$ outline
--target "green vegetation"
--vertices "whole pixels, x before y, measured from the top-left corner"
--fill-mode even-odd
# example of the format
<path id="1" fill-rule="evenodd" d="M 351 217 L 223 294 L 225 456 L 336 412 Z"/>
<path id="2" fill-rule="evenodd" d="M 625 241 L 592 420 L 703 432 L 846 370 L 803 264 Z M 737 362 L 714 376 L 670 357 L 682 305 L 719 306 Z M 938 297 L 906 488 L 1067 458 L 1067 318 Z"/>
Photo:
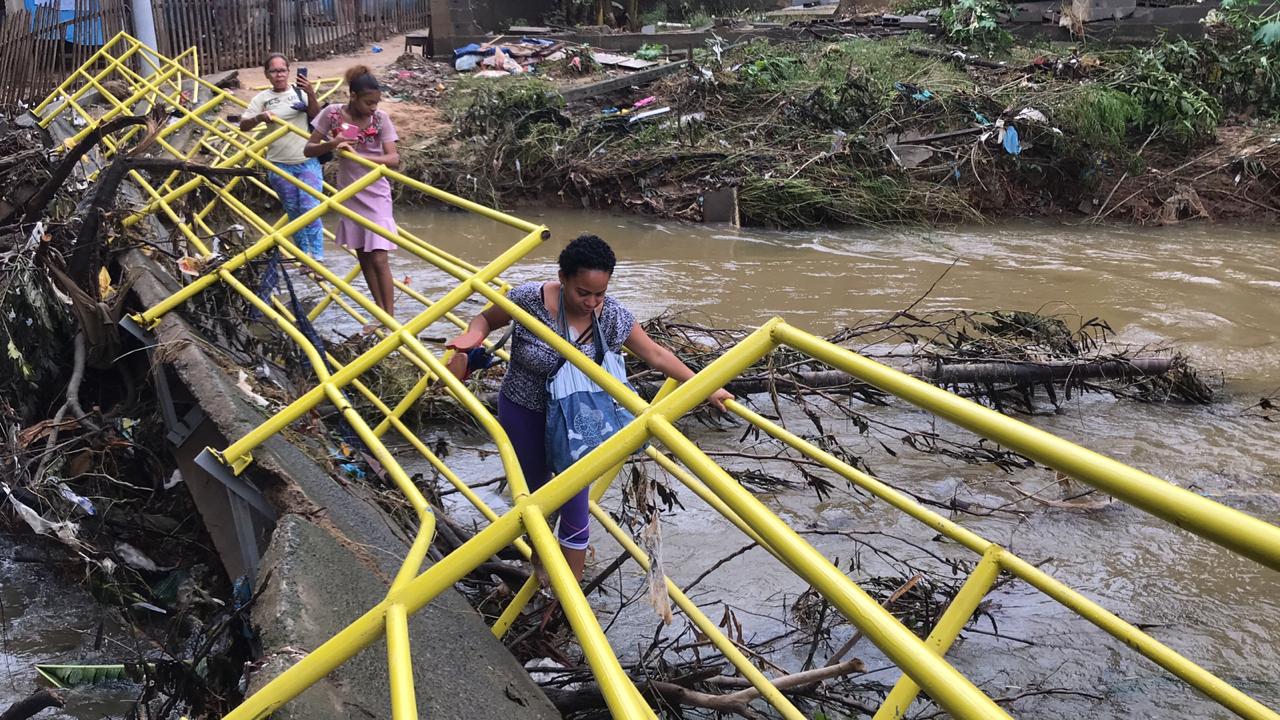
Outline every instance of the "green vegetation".
<path id="1" fill-rule="evenodd" d="M 1008 58 L 1009 70 L 965 66 L 937 52 L 939 45 L 922 36 L 823 43 L 751 43 L 697 52 L 690 73 L 668 77 L 642 90 L 671 108 L 668 114 L 634 123 L 624 114 L 605 116 L 595 109 L 576 108 L 570 117 L 549 83 L 531 78 L 460 82 L 447 107 L 456 132 L 451 140 L 408 153 L 407 162 L 435 183 L 487 201 L 553 193 L 599 206 L 617 203 L 657 213 L 697 219 L 703 188 L 737 186 L 741 217 L 750 224 L 792 227 L 831 223 L 881 224 L 971 221 L 991 215 L 1030 214 L 1077 207 L 1146 166 L 1185 163 L 1186 150 L 1214 138 L 1221 123 L 1239 113 L 1266 118 L 1280 114 L 1280 45 L 1270 19 L 1229 3 L 1211 19 L 1209 36 L 1199 42 L 1161 40 L 1148 47 L 1082 55 L 1071 47 L 1009 48 L 993 18 L 1006 6 L 996 0 L 964 0 L 951 6 L 947 24 L 951 39 Z"/>
<path id="2" fill-rule="evenodd" d="M 1071 130 L 1073 135 L 1091 147 L 1111 151 L 1120 151 L 1125 145 L 1131 128 L 1142 116 L 1142 107 L 1140 102 L 1130 94 L 1102 85 L 1090 84 L 1079 87 L 1078 91 L 1064 94 L 1059 112 L 1054 118 L 1061 126 Z"/>
<path id="3" fill-rule="evenodd" d="M 556 114 L 564 105 L 563 100 L 549 81 L 536 77 L 524 76 L 507 79 L 499 83 L 480 78 L 467 77 L 459 81 L 446 104 L 446 111 L 459 134 L 470 137 L 488 138 L 513 132 L 514 126 L 535 121 L 539 118 Z"/>
<path id="4" fill-rule="evenodd" d="M 1172 69 L 1181 63 L 1199 63 L 1199 52 L 1182 40 L 1173 46 L 1140 51 L 1135 54 L 1133 68 L 1116 84 L 1119 90 L 1129 94 L 1140 105 L 1139 128 L 1161 133 L 1170 140 L 1181 145 L 1193 145 L 1209 138 L 1216 129 L 1224 111 L 1216 98 L 1194 81 L 1193 75 Z"/>
<path id="5" fill-rule="evenodd" d="M 890 4 L 890 10 L 893 14 L 904 15 L 918 14 L 927 10 L 940 7 L 941 3 L 936 0 L 896 0 Z"/>
<path id="6" fill-rule="evenodd" d="M 1112 81 L 1116 88 L 1134 97 L 1143 108 L 1137 124 L 1143 131 L 1159 133 L 1171 142 L 1185 146 L 1200 144 L 1210 139 L 1228 113 L 1242 113 L 1275 118 L 1280 111 L 1280 8 L 1259 14 L 1252 11 L 1258 0 L 1226 0 L 1219 11 L 1212 11 L 1206 21 L 1207 35 L 1202 41 L 1161 40 L 1149 47 L 1134 51 Z"/>
<path id="7" fill-rule="evenodd" d="M 967 47 L 990 56 L 1008 51 L 1013 44 L 1013 36 L 999 24 L 999 16 L 1011 11 L 1011 5 L 1003 0 L 953 0 L 945 5 L 940 16 L 940 22 L 946 37 L 950 42 Z"/>

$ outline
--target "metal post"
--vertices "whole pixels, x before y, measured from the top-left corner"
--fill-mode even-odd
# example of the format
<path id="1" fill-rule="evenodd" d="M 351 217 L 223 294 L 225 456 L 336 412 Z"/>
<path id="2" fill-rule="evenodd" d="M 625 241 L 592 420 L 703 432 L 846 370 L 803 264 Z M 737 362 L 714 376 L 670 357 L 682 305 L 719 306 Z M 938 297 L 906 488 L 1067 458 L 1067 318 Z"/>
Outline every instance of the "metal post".
<path id="1" fill-rule="evenodd" d="M 153 11 L 151 0 L 132 0 L 133 36 L 143 45 L 155 55 L 159 55 Z M 148 63 L 140 63 L 143 77 L 148 77 L 155 71 Z"/>

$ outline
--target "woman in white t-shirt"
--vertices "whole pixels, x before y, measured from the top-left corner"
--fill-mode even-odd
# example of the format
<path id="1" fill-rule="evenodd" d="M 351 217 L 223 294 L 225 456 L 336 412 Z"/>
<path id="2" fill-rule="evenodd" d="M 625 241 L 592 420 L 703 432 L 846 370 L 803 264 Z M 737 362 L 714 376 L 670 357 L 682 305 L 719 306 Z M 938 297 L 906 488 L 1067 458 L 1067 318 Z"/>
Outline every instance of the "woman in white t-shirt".
<path id="1" fill-rule="evenodd" d="M 260 93 L 251 100 L 240 122 L 240 130 L 247 132 L 260 124 L 277 120 L 295 125 L 303 134 L 288 132 L 265 148 L 263 154 L 266 160 L 318 192 L 323 190 L 323 174 L 319 159 L 305 157 L 304 151 L 310 131 L 309 123 L 321 110 L 314 90 L 302 68 L 296 78 L 296 85 L 291 85 L 288 59 L 280 53 L 271 53 L 264 63 L 264 71 L 272 87 Z M 268 181 L 290 219 L 297 218 L 319 204 L 319 200 L 276 172 L 269 172 Z M 322 220 L 317 219 L 292 235 L 294 243 L 315 259 L 322 260 L 324 253 Z"/>

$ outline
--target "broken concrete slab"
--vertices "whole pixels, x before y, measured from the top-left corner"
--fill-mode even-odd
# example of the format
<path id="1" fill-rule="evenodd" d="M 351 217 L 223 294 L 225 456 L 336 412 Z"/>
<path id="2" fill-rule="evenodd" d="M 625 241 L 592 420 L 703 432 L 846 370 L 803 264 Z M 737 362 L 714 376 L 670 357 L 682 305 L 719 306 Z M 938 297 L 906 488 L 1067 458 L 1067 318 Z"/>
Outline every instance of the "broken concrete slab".
<path id="1" fill-rule="evenodd" d="M 602 66 L 617 66 L 629 69 L 641 69 L 657 65 L 657 62 L 642 60 L 628 56 L 596 51 L 592 51 L 591 56 L 594 61 Z"/>
<path id="2" fill-rule="evenodd" d="M 703 193 L 703 223 L 727 223 L 735 227 L 740 227 L 740 218 L 738 198 L 738 187 L 731 186 L 707 191 Z"/>
<path id="3" fill-rule="evenodd" d="M 1015 5 L 1010 18 L 1011 22 L 1020 24 L 1027 23 L 1039 23 L 1044 21 L 1047 12 L 1060 8 L 1062 3 L 1050 0 L 1039 2 L 1026 2 Z"/>
<path id="4" fill-rule="evenodd" d="M 1071 9 L 1072 16 L 1081 22 L 1090 22 L 1098 20 L 1109 19 L 1117 20 L 1132 15 L 1136 8 L 1136 0 L 1072 0 Z"/>
<path id="5" fill-rule="evenodd" d="M 329 538 L 328 542 L 343 548 L 351 560 L 330 572 L 376 579 L 372 586 L 357 588 L 344 584 L 330 584 L 323 601 L 339 609 L 359 603 L 361 613 L 378 603 L 408 550 L 409 540 L 391 529 L 396 525 L 380 512 L 374 498 L 357 483 L 341 485 L 300 448 L 276 434 L 254 450 L 254 464 L 247 471 L 280 513 L 305 513 Z M 476 708 L 501 708 L 503 719 L 560 717 L 533 681 L 460 594 L 450 589 L 410 619 L 416 672 L 426 672 L 416 690 L 420 705 L 431 709 L 430 717 L 484 718 L 494 716 Z M 183 318 L 176 313 L 166 316 L 154 332 L 170 366 L 216 427 L 225 448 L 226 438 L 240 438 L 266 418 L 261 409 L 247 399 Z M 368 717 L 389 718 L 389 694 L 374 695 L 367 688 L 385 686 L 386 665 L 354 664 L 356 674 L 331 684 L 304 702 L 296 712 L 285 706 L 291 717 L 325 720 L 351 717 L 355 705 L 370 711 Z M 122 265 L 141 273 L 133 288 L 143 306 L 153 306 L 177 289 L 177 284 L 156 262 L 134 249 L 123 256 Z M 309 614 L 316 623 L 327 617 L 329 625 L 296 625 L 302 635 L 273 635 L 273 642 L 262 644 L 268 656 L 288 648 L 315 649 L 319 632 L 327 639 L 352 619 L 337 610 L 328 615 Z M 330 706 L 339 711 L 315 715 Z M 323 449 L 312 447 L 312 453 L 323 457 Z M 287 558 L 297 567 L 306 560 Z M 333 561 L 346 556 L 330 552 Z M 266 567 L 259 569 L 258 577 L 265 577 Z M 377 594 L 371 602 L 366 589 Z M 367 649 L 361 656 L 374 657 Z"/>
<path id="6" fill-rule="evenodd" d="M 265 584 L 251 614 L 267 652 L 267 665 L 252 676 L 251 691 L 298 660 L 299 653 L 312 650 L 383 599 L 387 583 L 363 565 L 360 559 L 325 530 L 294 514 L 282 516 L 261 565 Z M 487 629 L 465 622 L 439 624 L 429 622 L 419 613 L 410 619 L 410 644 L 412 648 L 415 695 L 421 716 L 470 720 L 525 718 L 554 719 L 560 715 L 517 664 L 468 662 L 465 657 L 482 651 L 477 645 L 477 629 L 492 638 Z M 378 640 L 272 716 L 286 720 L 321 717 L 351 717 L 356 706 L 362 716 L 390 718 L 385 640 Z M 455 657 L 456 663 L 422 662 L 422 656 Z M 468 666 L 468 672 L 460 672 L 459 664 Z"/>
<path id="7" fill-rule="evenodd" d="M 641 86 L 659 78 L 677 71 L 688 66 L 687 59 L 675 62 L 659 65 L 622 76 L 563 90 L 561 94 L 565 102 L 573 102 L 624 89 L 633 86 Z"/>

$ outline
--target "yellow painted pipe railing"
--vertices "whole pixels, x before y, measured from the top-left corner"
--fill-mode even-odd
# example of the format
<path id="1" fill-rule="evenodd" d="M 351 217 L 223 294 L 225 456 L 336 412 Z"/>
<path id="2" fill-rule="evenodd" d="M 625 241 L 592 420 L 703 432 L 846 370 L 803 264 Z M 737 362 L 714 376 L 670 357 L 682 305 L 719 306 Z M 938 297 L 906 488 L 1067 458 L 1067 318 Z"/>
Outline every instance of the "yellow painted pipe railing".
<path id="1" fill-rule="evenodd" d="M 129 226 L 159 212 L 200 256 L 211 256 L 204 242 L 221 222 L 240 222 L 255 239 L 168 298 L 133 317 L 149 328 L 216 283 L 228 288 L 289 338 L 308 361 L 318 383 L 253 430 L 213 453 L 236 474 L 250 466 L 253 449 L 322 402 L 331 402 L 382 466 L 417 517 L 419 527 L 383 601 L 259 690 L 226 717 L 262 719 L 380 637 L 386 637 L 392 713 L 396 720 L 417 718 L 407 618 L 508 545 L 530 558 L 536 550 L 614 717 L 655 716 L 613 651 L 562 555 L 546 517 L 588 486 L 591 514 L 645 572 L 651 559 L 598 504 L 624 462 L 648 441 L 659 440 L 671 455 L 650 446 L 643 453 L 798 577 L 813 586 L 904 671 L 875 717 L 900 719 L 921 691 L 957 718 L 1004 718 L 1007 713 L 944 658 L 1002 572 L 1021 579 L 1241 717 L 1280 720 L 1278 714 L 1024 560 L 753 411 L 739 400 L 726 403 L 732 414 L 976 555 L 976 566 L 926 639 L 915 636 L 679 431 L 675 423 L 722 386 L 782 345 L 811 357 L 1272 569 L 1280 569 L 1280 529 L 917 380 L 774 318 L 679 387 L 670 381 L 650 403 L 644 401 L 550 329 L 507 299 L 500 275 L 550 237 L 544 228 L 447 193 L 355 156 L 370 172 L 345 189 L 314 191 L 265 159 L 265 147 L 297 127 L 283 126 L 248 134 L 224 120 L 203 117 L 221 107 L 246 103 L 200 79 L 194 49 L 170 60 L 122 33 L 109 41 L 35 109 L 45 127 L 68 113 L 87 124 L 77 138 L 102 120 L 159 106 L 176 116 L 154 139 L 157 148 L 175 158 L 213 157 L 215 167 L 255 166 L 285 178 L 316 198 L 317 207 L 297 217 L 268 222 L 234 193 L 243 185 L 270 193 L 270 187 L 255 178 L 218 183 L 199 177 L 177 184 L 177 172 L 156 183 L 139 172 L 130 175 L 149 200 L 125 222 Z M 463 327 L 454 310 L 474 295 L 494 304 L 555 349 L 637 416 L 635 420 L 536 492 L 528 487 L 503 428 L 468 388 L 445 370 L 450 352 L 437 356 L 415 336 L 441 319 Z M 398 289 L 423 308 L 403 323 L 351 286 L 356 271 L 341 277 L 296 248 L 291 235 L 310 222 L 334 215 L 352 219 L 459 282 L 436 300 L 397 282 Z M 524 235 L 486 264 L 472 264 L 399 229 L 392 233 L 347 210 L 343 201 L 382 178 L 520 231 Z M 512 506 L 502 514 L 491 508 L 402 421 L 404 413 L 437 384 L 473 416 L 493 439 L 512 491 Z M 313 322 L 331 304 L 363 324 L 366 312 L 387 330 L 372 348 L 345 364 L 311 346 L 293 314 L 278 297 L 259 298 L 240 274 L 248 264 L 274 251 L 306 268 L 325 296 L 306 316 Z M 425 570 L 421 569 L 435 530 L 431 507 L 381 438 L 392 428 L 490 522 L 465 544 Z M 664 582 L 673 602 L 778 713 L 791 720 L 804 715 L 671 580 Z M 406 356 L 420 375 L 410 390 L 394 403 L 377 396 L 359 377 L 394 352 Z M 514 596 L 491 628 L 499 638 L 517 621 L 538 587 L 533 577 Z M 136 128 L 104 142 L 103 158 L 125 150 L 140 133 Z M 198 212 L 180 212 L 174 204 L 201 188 L 211 197 Z M 350 385 L 382 416 L 367 422 L 344 392 Z M 96 116 L 80 102 L 92 90 L 110 107 Z M 120 98 L 106 88 L 109 80 L 123 81 L 130 93 Z M 132 69 L 131 62 L 145 62 L 150 75 Z"/>

